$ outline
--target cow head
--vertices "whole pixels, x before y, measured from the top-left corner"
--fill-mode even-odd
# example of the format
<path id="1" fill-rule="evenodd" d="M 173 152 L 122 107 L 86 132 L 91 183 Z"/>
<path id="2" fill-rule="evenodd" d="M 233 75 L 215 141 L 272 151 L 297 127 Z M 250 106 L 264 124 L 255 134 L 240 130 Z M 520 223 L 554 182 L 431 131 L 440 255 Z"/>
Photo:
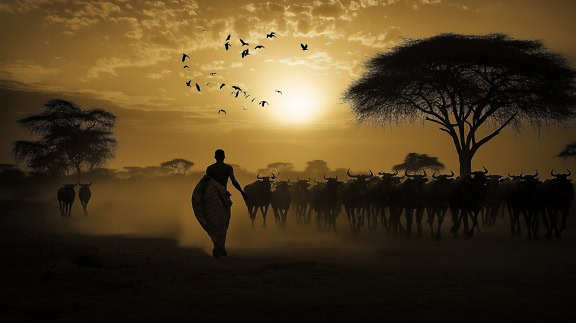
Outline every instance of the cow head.
<path id="1" fill-rule="evenodd" d="M 287 181 L 278 181 L 275 183 L 275 187 L 279 190 L 287 190 L 289 187 L 290 180 L 285 180 Z"/>
<path id="2" fill-rule="evenodd" d="M 404 176 L 407 177 L 413 181 L 417 182 L 421 182 L 424 183 L 428 181 L 427 176 L 425 169 L 423 169 L 423 173 L 422 175 L 418 174 L 407 174 L 407 172 L 405 169 Z"/>
<path id="3" fill-rule="evenodd" d="M 434 172 L 432 176 L 435 181 L 444 182 L 449 182 L 453 181 L 454 174 L 452 170 L 450 175 L 446 174 L 440 175 L 436 175 L 436 172 Z"/>
<path id="4" fill-rule="evenodd" d="M 370 170 L 369 169 L 370 175 L 352 175 L 350 172 L 350 167 L 347 171 L 347 175 L 352 178 L 357 180 L 359 182 L 364 182 L 368 179 L 374 176 L 373 172 Z"/>
<path id="5" fill-rule="evenodd" d="M 508 176 L 511 180 L 515 181 L 517 180 L 521 180 L 523 176 L 523 173 L 520 173 L 520 175 L 513 175 L 509 173 L 511 172 L 508 172 Z"/>
<path id="6" fill-rule="evenodd" d="M 551 170 L 551 175 L 557 179 L 562 180 L 566 180 L 570 181 L 572 180 L 567 178 L 570 176 L 571 176 L 571 172 L 568 168 L 567 170 L 569 172 L 565 174 L 559 173 L 554 174 L 554 169 Z"/>
<path id="7" fill-rule="evenodd" d="M 88 184 L 79 184 L 81 183 L 77 184 L 82 188 L 88 188 L 90 187 L 92 183 L 91 182 Z"/>
<path id="8" fill-rule="evenodd" d="M 302 188 L 308 188 L 310 185 L 310 176 L 306 181 L 305 179 L 301 180 L 297 176 L 297 183 L 296 181 L 295 186 Z"/>

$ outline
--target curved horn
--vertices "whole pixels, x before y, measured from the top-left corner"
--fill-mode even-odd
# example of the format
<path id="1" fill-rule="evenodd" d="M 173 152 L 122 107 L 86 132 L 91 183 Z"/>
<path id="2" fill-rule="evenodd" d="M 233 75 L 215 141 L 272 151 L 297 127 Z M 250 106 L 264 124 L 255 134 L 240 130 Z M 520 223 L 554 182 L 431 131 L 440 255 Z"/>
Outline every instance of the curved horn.
<path id="1" fill-rule="evenodd" d="M 378 172 L 378 175 L 383 175 L 386 173 L 382 172 Z"/>
<path id="2" fill-rule="evenodd" d="M 370 173 L 370 177 L 373 177 L 374 176 L 373 172 L 369 169 Z"/>
<path id="3" fill-rule="evenodd" d="M 447 176 L 447 178 L 451 178 L 455 176 L 453 175 L 455 175 L 453 171 L 451 169 L 451 175 Z"/>
<path id="4" fill-rule="evenodd" d="M 531 176 L 534 177 L 534 178 L 538 176 L 538 174 L 539 174 L 537 169 L 536 168 L 536 173 L 533 175 Z"/>
<path id="5" fill-rule="evenodd" d="M 350 168 L 348 168 L 347 173 L 348 176 L 352 178 L 357 178 L 357 175 L 351 175 L 350 172 Z"/>
<path id="6" fill-rule="evenodd" d="M 299 176 L 297 176 L 297 181 L 299 181 Z"/>
<path id="7" fill-rule="evenodd" d="M 508 177 L 515 177 L 509 173 L 511 172 L 508 172 Z"/>
<path id="8" fill-rule="evenodd" d="M 276 176 L 272 171 L 272 177 L 270 178 L 275 179 L 276 177 Z"/>
<path id="9" fill-rule="evenodd" d="M 483 173 L 484 175 L 488 174 L 488 170 L 483 166 L 484 172 Z"/>
<path id="10" fill-rule="evenodd" d="M 396 169 L 395 172 L 391 175 L 395 176 L 399 173 L 398 172 Z"/>
<path id="11" fill-rule="evenodd" d="M 90 186 L 92 185 L 92 182 L 91 182 L 87 185 Z"/>
<path id="12" fill-rule="evenodd" d="M 568 174 L 567 172 L 567 177 L 570 176 L 571 176 L 571 171 L 568 169 L 567 168 Z"/>
<path id="13" fill-rule="evenodd" d="M 550 173 L 552 175 L 550 176 L 556 177 L 556 174 L 554 174 L 554 169 L 552 169 Z"/>
<path id="14" fill-rule="evenodd" d="M 436 177 L 436 172 L 434 172 L 432 176 L 432 178 L 437 179 L 438 177 L 437 175 Z"/>
<path id="15" fill-rule="evenodd" d="M 423 169 L 424 175 L 423 173 L 423 177 L 426 177 L 427 175 L 426 171 L 427 170 Z"/>
<path id="16" fill-rule="evenodd" d="M 338 180 L 338 176 L 336 174 L 335 178 L 336 182 Z"/>
<path id="17" fill-rule="evenodd" d="M 325 180 L 328 180 L 326 177 L 325 173 L 323 177 Z"/>
<path id="18" fill-rule="evenodd" d="M 261 179 L 263 178 L 259 176 L 259 172 L 257 175 L 257 179 Z"/>
<path id="19" fill-rule="evenodd" d="M 414 177 L 414 175 L 407 174 L 407 170 L 404 171 L 404 176 L 407 177 Z"/>

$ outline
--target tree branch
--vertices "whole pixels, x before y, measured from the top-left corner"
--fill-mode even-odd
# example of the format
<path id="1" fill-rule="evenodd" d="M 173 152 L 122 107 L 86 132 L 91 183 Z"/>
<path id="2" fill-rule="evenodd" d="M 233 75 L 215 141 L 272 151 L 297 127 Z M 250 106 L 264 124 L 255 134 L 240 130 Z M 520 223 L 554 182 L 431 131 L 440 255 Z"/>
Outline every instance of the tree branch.
<path id="1" fill-rule="evenodd" d="M 492 133 L 489 135 L 485 137 L 473 145 L 471 152 L 474 153 L 484 144 L 500 133 L 500 131 L 510 123 L 517 115 L 517 113 L 514 113 L 511 117 L 506 120 L 501 126 Z"/>

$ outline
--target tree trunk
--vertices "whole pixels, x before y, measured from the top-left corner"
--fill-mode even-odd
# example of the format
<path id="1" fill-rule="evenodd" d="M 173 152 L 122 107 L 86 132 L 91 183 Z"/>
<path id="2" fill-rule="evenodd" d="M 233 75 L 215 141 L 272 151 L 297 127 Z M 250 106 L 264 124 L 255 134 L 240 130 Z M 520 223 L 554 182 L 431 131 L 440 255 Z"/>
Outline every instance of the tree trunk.
<path id="1" fill-rule="evenodd" d="M 75 167 L 77 171 L 78 183 L 80 183 L 81 179 L 81 169 L 79 164 L 78 164 L 76 165 L 75 166 Z"/>
<path id="2" fill-rule="evenodd" d="M 471 164 L 473 155 L 468 152 L 463 152 L 459 154 L 460 170 L 460 177 L 462 177 L 471 173 L 472 169 Z"/>

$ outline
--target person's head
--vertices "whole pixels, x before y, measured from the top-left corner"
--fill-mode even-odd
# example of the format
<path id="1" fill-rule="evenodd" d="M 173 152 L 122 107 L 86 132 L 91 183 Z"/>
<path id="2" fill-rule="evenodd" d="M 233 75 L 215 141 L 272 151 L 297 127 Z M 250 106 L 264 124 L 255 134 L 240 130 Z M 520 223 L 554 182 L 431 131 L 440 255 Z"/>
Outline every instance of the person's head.
<path id="1" fill-rule="evenodd" d="M 224 150 L 220 149 L 217 149 L 215 152 L 214 159 L 215 157 L 216 161 L 220 162 L 224 161 L 225 157 L 225 153 Z"/>

